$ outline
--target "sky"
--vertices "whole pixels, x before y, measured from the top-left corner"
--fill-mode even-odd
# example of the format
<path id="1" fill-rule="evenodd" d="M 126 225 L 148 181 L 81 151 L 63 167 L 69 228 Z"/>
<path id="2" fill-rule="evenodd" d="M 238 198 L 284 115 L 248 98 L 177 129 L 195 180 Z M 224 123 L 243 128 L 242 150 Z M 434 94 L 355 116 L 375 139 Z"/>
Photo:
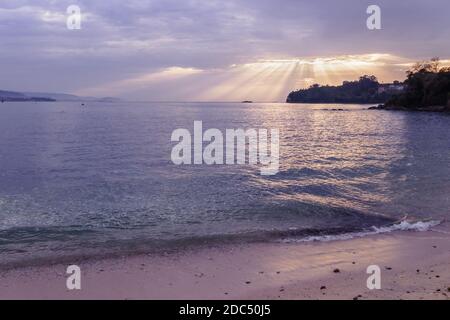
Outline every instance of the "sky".
<path id="1" fill-rule="evenodd" d="M 438 56 L 447 63 L 450 56 L 450 0 L 315 0 L 111 0 L 0 0 L 0 90 L 71 93 L 86 96 L 110 96 L 143 101 L 283 101 L 291 90 L 307 87 L 312 84 L 338 84 L 345 80 L 351 80 L 365 74 L 373 74 L 384 82 L 404 79 L 406 70 L 413 62 Z M 376 3 L 381 9 L 381 30 L 370 30 L 366 27 L 367 7 Z M 81 10 L 81 30 L 69 30 L 66 25 L 68 15 L 66 11 L 69 5 L 78 5 Z"/>

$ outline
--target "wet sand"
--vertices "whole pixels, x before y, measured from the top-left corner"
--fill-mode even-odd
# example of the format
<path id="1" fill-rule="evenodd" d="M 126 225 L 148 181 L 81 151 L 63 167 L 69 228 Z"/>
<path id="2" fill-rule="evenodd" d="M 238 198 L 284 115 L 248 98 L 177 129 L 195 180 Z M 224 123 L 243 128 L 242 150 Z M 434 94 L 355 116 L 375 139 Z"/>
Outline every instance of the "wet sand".
<path id="1" fill-rule="evenodd" d="M 0 299 L 448 299 L 450 295 L 450 232 L 442 229 L 424 232 L 399 232 L 341 241 L 301 243 L 267 243 L 199 249 L 161 255 L 142 255 L 78 263 L 81 269 L 81 290 L 69 291 L 66 287 L 66 265 L 31 267 L 0 272 Z M 366 285 L 367 278 L 366 267 L 376 264 L 381 268 L 381 290 L 369 290 Z"/>

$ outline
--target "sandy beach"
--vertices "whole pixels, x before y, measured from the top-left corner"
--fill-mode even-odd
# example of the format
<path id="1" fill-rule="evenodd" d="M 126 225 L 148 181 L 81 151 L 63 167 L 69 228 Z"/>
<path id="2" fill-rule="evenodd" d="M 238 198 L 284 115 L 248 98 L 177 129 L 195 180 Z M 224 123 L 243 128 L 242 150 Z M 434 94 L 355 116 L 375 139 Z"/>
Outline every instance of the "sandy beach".
<path id="1" fill-rule="evenodd" d="M 162 255 L 144 255 L 84 262 L 79 264 L 82 274 L 82 290 L 66 290 L 66 265 L 32 267 L 2 271 L 0 278 L 0 299 L 448 299 L 450 295 L 450 235 L 446 229 L 439 228 L 425 232 L 399 232 L 340 241 L 300 243 L 266 243 L 206 248 Z M 375 264 L 381 267 L 381 290 L 369 290 L 366 286 L 366 267 Z"/>

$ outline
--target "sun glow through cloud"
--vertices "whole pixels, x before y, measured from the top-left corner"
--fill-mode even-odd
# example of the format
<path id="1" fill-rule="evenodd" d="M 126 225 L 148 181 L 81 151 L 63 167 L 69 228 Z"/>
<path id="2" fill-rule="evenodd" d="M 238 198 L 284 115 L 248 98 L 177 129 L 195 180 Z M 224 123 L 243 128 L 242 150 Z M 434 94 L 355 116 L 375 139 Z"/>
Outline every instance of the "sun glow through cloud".
<path id="1" fill-rule="evenodd" d="M 278 59 L 262 60 L 252 63 L 231 66 L 229 70 L 222 71 L 230 74 L 227 80 L 223 81 L 212 87 L 206 89 L 200 96 L 200 100 L 245 100 L 249 99 L 260 101 L 283 101 L 289 92 L 296 89 L 305 88 L 315 83 L 333 85 L 341 84 L 344 80 L 352 80 L 366 74 L 375 75 L 382 81 L 390 81 L 403 78 L 406 68 L 396 65 L 405 61 L 405 59 L 387 54 L 367 54 L 365 55 L 350 55 L 333 57 Z"/>
<path id="2" fill-rule="evenodd" d="M 182 67 L 171 67 L 152 72 L 129 76 L 125 79 L 104 84 L 97 87 L 78 90 L 77 94 L 100 95 L 121 95 L 131 99 L 135 98 L 139 99 L 139 91 L 157 90 L 161 88 L 170 89 L 173 94 L 170 98 L 174 100 L 207 101 L 237 101 L 248 100 L 268 102 L 284 101 L 289 92 L 297 89 L 304 88 L 316 83 L 323 85 L 337 85 L 347 80 L 355 80 L 365 74 L 377 76 L 380 81 L 385 82 L 403 79 L 405 72 L 412 61 L 388 54 L 378 54 L 348 55 L 330 57 L 277 59 L 264 59 L 249 63 L 232 65 L 228 68 L 207 70 Z M 164 100 L 164 97 L 157 97 L 153 100 Z"/>
<path id="3" fill-rule="evenodd" d="M 185 77 L 201 73 L 203 71 L 201 70 L 193 68 L 171 67 L 157 71 L 129 77 L 125 79 L 104 84 L 97 87 L 89 88 L 80 90 L 76 93 L 86 95 L 95 95 L 97 94 L 106 95 L 112 92 L 115 94 L 123 94 L 129 91 L 135 91 L 140 89 L 144 89 L 157 83 L 172 81 L 176 81 Z"/>

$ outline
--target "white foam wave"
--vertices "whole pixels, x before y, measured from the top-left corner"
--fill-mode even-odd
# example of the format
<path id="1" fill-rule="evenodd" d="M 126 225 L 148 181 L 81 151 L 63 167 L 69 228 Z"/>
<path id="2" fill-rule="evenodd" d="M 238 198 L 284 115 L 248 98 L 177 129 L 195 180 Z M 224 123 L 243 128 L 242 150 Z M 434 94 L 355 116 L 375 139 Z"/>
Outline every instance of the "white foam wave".
<path id="1" fill-rule="evenodd" d="M 299 239 L 284 239 L 283 242 L 306 242 L 319 241 L 324 242 L 342 240 L 346 240 L 384 233 L 388 233 L 396 231 L 418 231 L 420 232 L 427 231 L 431 228 L 439 225 L 442 221 L 433 220 L 428 221 L 424 221 L 412 222 L 404 221 L 389 226 L 377 227 L 373 226 L 371 230 L 358 232 L 339 234 L 335 235 L 310 236 L 305 238 Z"/>

